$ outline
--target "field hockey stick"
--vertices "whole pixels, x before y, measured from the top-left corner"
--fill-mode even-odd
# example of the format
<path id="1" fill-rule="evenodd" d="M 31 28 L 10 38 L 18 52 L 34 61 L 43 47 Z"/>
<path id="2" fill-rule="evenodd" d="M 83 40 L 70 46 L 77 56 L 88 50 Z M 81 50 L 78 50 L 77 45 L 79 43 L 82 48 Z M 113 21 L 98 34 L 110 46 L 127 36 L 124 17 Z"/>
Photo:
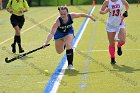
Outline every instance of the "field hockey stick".
<path id="1" fill-rule="evenodd" d="M 114 39 L 117 43 L 119 40 L 118 35 L 120 30 L 120 26 L 122 23 L 125 17 L 123 15 L 122 18 L 117 31 L 116 32 Z"/>
<path id="2" fill-rule="evenodd" d="M 37 48 L 26 53 L 22 54 L 10 59 L 9 60 L 7 56 L 5 59 L 5 62 L 8 63 L 12 62 L 23 57 L 32 53 L 45 47 L 43 46 L 42 46 L 38 48 Z M 48 46 L 51 44 L 48 44 L 44 46 Z"/>

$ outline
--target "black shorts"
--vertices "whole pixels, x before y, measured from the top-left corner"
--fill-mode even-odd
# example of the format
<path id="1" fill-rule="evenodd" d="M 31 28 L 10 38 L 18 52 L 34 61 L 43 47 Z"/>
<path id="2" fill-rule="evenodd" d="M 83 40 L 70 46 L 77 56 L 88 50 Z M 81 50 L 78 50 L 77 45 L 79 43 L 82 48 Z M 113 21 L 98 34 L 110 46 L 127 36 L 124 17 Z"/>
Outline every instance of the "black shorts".
<path id="1" fill-rule="evenodd" d="M 13 27 L 18 26 L 20 27 L 18 28 L 22 28 L 22 27 L 24 24 L 25 20 L 24 15 L 20 16 L 19 16 L 12 14 L 10 20 Z"/>

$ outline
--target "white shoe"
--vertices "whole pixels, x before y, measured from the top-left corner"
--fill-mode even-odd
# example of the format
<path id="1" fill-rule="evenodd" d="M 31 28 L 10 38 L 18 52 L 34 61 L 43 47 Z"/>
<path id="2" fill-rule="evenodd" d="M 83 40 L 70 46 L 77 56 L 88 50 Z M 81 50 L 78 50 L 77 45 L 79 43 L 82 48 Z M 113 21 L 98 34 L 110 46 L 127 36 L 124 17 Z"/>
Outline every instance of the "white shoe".
<path id="1" fill-rule="evenodd" d="M 74 67 L 72 65 L 68 65 L 68 69 L 70 70 L 74 70 Z"/>

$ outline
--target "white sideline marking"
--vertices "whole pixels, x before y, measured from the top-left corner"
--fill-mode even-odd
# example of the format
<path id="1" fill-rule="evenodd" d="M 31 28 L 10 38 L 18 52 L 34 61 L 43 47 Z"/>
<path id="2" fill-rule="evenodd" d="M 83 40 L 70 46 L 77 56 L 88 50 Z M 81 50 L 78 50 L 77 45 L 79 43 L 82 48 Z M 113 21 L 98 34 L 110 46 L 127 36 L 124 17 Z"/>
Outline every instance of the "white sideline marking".
<path id="1" fill-rule="evenodd" d="M 80 51 L 83 52 L 108 52 L 108 50 L 91 50 L 89 51 Z M 129 51 L 139 51 L 140 49 L 124 49 L 122 50 Z"/>

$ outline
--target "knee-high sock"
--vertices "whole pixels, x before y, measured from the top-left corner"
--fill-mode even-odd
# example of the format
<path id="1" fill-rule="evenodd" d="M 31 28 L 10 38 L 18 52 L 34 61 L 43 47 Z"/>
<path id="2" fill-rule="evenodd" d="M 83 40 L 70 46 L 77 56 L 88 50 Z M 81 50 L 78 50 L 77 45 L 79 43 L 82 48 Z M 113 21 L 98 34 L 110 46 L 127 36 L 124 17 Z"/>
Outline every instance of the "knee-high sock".
<path id="1" fill-rule="evenodd" d="M 110 58 L 115 58 L 115 47 L 109 45 L 109 48 Z"/>
<path id="2" fill-rule="evenodd" d="M 70 64 L 73 65 L 73 49 L 68 49 L 70 50 L 66 50 L 67 59 L 68 63 L 69 66 Z"/>
<path id="3" fill-rule="evenodd" d="M 21 37 L 19 36 L 17 36 L 17 42 L 20 49 L 21 47 Z"/>
<path id="4" fill-rule="evenodd" d="M 17 36 L 15 34 L 14 39 L 13 45 L 14 44 L 15 45 L 17 41 Z"/>

